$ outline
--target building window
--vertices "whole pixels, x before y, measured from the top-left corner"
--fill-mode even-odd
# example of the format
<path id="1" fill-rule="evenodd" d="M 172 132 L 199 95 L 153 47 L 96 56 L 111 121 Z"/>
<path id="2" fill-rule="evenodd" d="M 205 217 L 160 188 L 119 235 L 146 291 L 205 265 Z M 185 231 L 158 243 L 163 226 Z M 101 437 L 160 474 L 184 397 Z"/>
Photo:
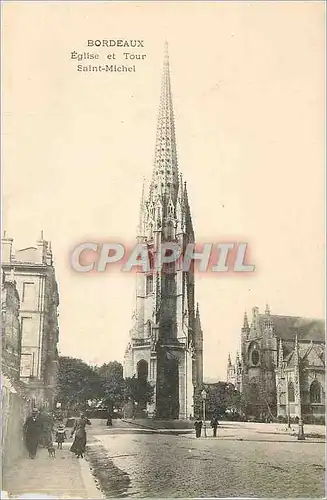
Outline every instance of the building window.
<path id="1" fill-rule="evenodd" d="M 310 388 L 310 402 L 314 404 L 320 404 L 321 402 L 321 387 L 320 383 L 316 380 L 314 380 L 311 385 Z"/>
<path id="2" fill-rule="evenodd" d="M 32 354 L 22 354 L 21 357 L 20 376 L 22 378 L 30 378 L 33 374 L 33 364 L 34 358 Z"/>
<path id="3" fill-rule="evenodd" d="M 288 400 L 290 403 L 294 403 L 295 401 L 295 392 L 294 385 L 292 381 L 291 380 L 288 384 Z"/>
<path id="4" fill-rule="evenodd" d="M 34 301 L 35 297 L 35 284 L 31 282 L 25 282 L 23 283 L 22 298 L 22 302 L 30 303 Z"/>
<path id="5" fill-rule="evenodd" d="M 257 349 L 253 350 L 251 358 L 253 365 L 258 365 L 259 361 L 259 354 L 257 350 L 255 350 Z"/>
<path id="6" fill-rule="evenodd" d="M 153 293 L 153 277 L 152 275 L 148 275 L 146 278 L 146 294 L 148 295 L 152 293 Z"/>
<path id="7" fill-rule="evenodd" d="M 32 339 L 33 333 L 32 326 L 33 326 L 31 317 L 23 317 L 21 320 L 21 326 L 22 344 L 25 346 L 30 346 L 35 344 L 35 342 L 33 342 L 33 337 Z"/>

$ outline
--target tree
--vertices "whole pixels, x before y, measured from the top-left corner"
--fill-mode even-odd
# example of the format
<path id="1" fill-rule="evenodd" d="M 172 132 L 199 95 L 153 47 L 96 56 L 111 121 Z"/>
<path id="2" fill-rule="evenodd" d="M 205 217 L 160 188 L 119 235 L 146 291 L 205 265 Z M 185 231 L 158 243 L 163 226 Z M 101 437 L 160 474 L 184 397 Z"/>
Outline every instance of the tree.
<path id="1" fill-rule="evenodd" d="M 243 396 L 239 391 L 234 388 L 235 389 L 231 389 L 227 395 L 226 406 L 226 410 L 230 412 L 231 412 L 231 414 L 235 416 L 244 414 L 246 408 L 246 404 L 245 400 Z"/>
<path id="2" fill-rule="evenodd" d="M 133 377 L 125 379 L 125 401 L 132 401 L 133 404 L 137 403 L 139 406 L 144 406 L 148 403 L 152 403 L 153 401 L 154 389 L 152 385 L 147 381 L 137 378 L 136 379 L 135 374 Z"/>
<path id="3" fill-rule="evenodd" d="M 104 364 L 100 367 L 96 368 L 98 374 L 100 379 L 99 396 L 102 400 L 102 403 L 112 410 L 115 407 L 121 408 L 124 401 L 125 385 L 123 377 L 123 368 L 122 364 L 116 361 L 114 361 Z"/>
<path id="4" fill-rule="evenodd" d="M 62 356 L 59 359 L 59 369 L 57 381 L 57 393 L 56 400 L 61 403 L 63 408 L 72 409 L 85 408 L 89 399 L 95 399 L 99 396 L 100 382 L 100 377 L 96 370 L 81 360 L 76 358 Z"/>
<path id="5" fill-rule="evenodd" d="M 216 415 L 222 416 L 231 411 L 234 415 L 242 413 L 244 405 L 243 399 L 239 391 L 236 390 L 233 384 L 229 384 L 229 383 L 221 381 L 215 384 L 209 384 L 204 387 L 207 393 L 206 406 L 206 413 L 209 419 Z"/>

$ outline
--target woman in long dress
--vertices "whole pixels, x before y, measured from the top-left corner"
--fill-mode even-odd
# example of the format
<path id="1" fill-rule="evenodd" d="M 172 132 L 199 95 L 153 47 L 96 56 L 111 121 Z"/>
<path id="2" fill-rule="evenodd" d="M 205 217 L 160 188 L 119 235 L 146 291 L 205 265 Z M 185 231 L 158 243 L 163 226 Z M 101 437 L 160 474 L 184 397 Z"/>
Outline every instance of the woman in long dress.
<path id="1" fill-rule="evenodd" d="M 75 435 L 73 443 L 70 449 L 70 451 L 76 454 L 77 458 L 82 457 L 82 459 L 85 452 L 86 442 L 86 425 L 91 425 L 91 423 L 84 413 L 82 413 L 79 419 L 76 420 L 74 427 L 72 431 L 71 436 Z"/>

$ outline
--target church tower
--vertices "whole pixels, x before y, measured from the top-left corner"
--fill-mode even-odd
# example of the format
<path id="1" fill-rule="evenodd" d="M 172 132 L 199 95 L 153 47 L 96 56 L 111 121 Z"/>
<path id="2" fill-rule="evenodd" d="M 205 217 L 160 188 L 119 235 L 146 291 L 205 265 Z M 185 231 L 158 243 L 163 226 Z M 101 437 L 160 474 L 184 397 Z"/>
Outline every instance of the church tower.
<path id="1" fill-rule="evenodd" d="M 203 335 L 200 320 L 199 307 L 195 308 L 194 276 L 192 266 L 189 271 L 183 270 L 180 261 L 167 265 L 164 269 L 156 270 L 152 264 L 148 273 L 139 268 L 136 278 L 136 308 L 133 316 L 134 322 L 124 360 L 124 377 L 135 376 L 149 381 L 154 386 L 154 402 L 145 409 L 150 413 L 158 418 L 185 419 L 193 414 L 193 399 L 195 390 L 201 388 L 203 381 Z M 194 234 L 186 184 L 178 170 L 174 120 L 169 65 L 168 46 L 166 42 L 165 49 L 160 101 L 157 126 L 153 173 L 148 192 L 142 192 L 137 241 L 147 245 L 150 263 L 154 262 L 162 244 L 172 242 L 180 246 L 182 253 L 188 243 L 194 243 Z"/>

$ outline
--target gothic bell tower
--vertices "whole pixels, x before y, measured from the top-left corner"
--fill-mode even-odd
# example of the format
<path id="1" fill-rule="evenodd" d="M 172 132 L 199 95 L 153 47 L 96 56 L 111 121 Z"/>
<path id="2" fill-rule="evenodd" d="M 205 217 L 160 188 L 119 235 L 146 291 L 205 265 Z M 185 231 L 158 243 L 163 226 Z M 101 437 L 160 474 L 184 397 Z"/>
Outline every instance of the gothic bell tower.
<path id="1" fill-rule="evenodd" d="M 130 332 L 130 340 L 125 353 L 124 364 L 124 377 L 143 377 L 153 384 L 155 392 L 154 402 L 146 408 L 149 414 L 154 414 L 157 418 L 186 419 L 193 414 L 193 403 L 194 391 L 203 384 L 203 336 L 200 320 L 199 307 L 195 312 L 195 294 L 193 269 L 186 271 L 182 269 L 181 263 L 176 262 L 159 270 L 152 268 L 146 273 L 141 268 L 136 274 L 136 305 L 133 317 L 134 325 Z M 183 251 L 188 243 L 194 243 L 194 233 L 186 185 L 178 169 L 168 50 L 167 42 L 165 48 L 161 92 L 158 117 L 153 171 L 148 192 L 143 189 L 141 200 L 140 215 L 137 239 L 139 243 L 147 244 L 150 262 L 154 261 L 164 242 L 177 243 Z"/>

